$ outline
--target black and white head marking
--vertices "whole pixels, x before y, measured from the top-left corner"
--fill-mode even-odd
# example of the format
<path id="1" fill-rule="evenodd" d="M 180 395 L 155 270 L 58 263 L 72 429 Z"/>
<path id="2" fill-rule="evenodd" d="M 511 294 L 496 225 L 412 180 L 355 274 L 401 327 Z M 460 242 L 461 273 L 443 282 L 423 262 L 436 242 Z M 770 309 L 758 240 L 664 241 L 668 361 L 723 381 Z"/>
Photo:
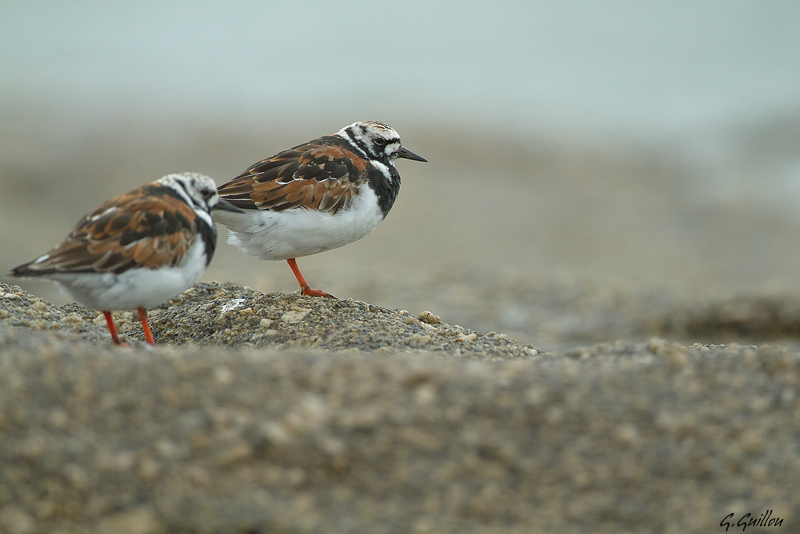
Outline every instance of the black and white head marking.
<path id="1" fill-rule="evenodd" d="M 189 205 L 194 209 L 198 216 L 213 228 L 213 222 L 210 215 L 211 211 L 219 207 L 221 202 L 215 183 L 210 177 L 199 173 L 189 172 L 170 174 L 161 178 L 157 182 L 172 189 Z"/>
<path id="2" fill-rule="evenodd" d="M 384 123 L 376 121 L 362 121 L 351 124 L 337 133 L 345 139 L 368 159 L 380 161 L 386 165 L 392 165 L 400 150 L 401 142 L 399 135 L 392 127 Z"/>

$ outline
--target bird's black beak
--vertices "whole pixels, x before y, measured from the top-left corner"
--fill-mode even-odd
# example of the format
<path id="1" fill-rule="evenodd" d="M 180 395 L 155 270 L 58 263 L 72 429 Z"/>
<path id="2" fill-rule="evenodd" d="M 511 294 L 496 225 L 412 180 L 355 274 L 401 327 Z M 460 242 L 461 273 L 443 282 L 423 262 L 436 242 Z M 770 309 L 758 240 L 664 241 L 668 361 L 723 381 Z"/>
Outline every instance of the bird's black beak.
<path id="1" fill-rule="evenodd" d="M 405 147 L 401 146 L 397 154 L 397 158 L 403 158 L 412 160 L 416 161 L 427 162 L 426 159 L 412 152 Z"/>
<path id="2" fill-rule="evenodd" d="M 220 210 L 232 212 L 237 213 L 245 213 L 245 211 L 239 208 L 230 202 L 224 199 L 220 198 L 218 202 L 211 210 Z"/>

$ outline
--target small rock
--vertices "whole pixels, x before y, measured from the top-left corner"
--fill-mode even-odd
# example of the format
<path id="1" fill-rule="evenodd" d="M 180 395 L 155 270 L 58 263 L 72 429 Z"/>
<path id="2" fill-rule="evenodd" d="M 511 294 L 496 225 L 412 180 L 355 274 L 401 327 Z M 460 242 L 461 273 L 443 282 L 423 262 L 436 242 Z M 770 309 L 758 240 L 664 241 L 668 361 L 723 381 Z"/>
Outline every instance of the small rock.
<path id="1" fill-rule="evenodd" d="M 101 519 L 96 526 L 95 531 L 98 534 L 104 533 L 125 534 L 161 534 L 166 532 L 165 527 L 158 520 L 155 510 L 148 506 L 144 506 L 136 509 L 115 514 Z"/>
<path id="2" fill-rule="evenodd" d="M 241 306 L 245 301 L 245 299 L 237 298 L 238 299 L 233 299 L 224 304 L 221 310 L 220 314 L 224 314 L 232 310 Z"/>
<path id="3" fill-rule="evenodd" d="M 433 338 L 429 335 L 425 335 L 415 334 L 408 340 L 408 344 L 410 347 L 419 348 L 424 346 L 430 343 Z"/>
<path id="4" fill-rule="evenodd" d="M 432 325 L 439 324 L 441 321 L 440 317 L 435 315 L 429 311 L 426 310 L 421 313 L 418 318 L 420 322 L 426 323 Z"/>
<path id="5" fill-rule="evenodd" d="M 138 476 L 145 481 L 154 481 L 161 475 L 161 465 L 152 458 L 145 458 L 140 460 L 137 471 Z"/>
<path id="6" fill-rule="evenodd" d="M 215 367 L 213 371 L 215 382 L 221 385 L 228 385 L 234 380 L 234 375 L 232 371 L 227 367 L 223 365 L 220 365 Z"/>
<path id="7" fill-rule="evenodd" d="M 35 526 L 34 519 L 22 509 L 11 504 L 0 509 L 0 531 L 10 534 L 29 534 L 34 532 Z"/>
<path id="8" fill-rule="evenodd" d="M 281 320 L 286 323 L 294 323 L 301 322 L 312 309 L 295 307 L 290 310 L 286 312 L 282 315 Z"/>
<path id="9" fill-rule="evenodd" d="M 215 463 L 219 466 L 224 467 L 249 459 L 253 454 L 253 449 L 247 442 L 240 442 L 235 444 L 234 444 L 222 451 L 217 455 Z"/>

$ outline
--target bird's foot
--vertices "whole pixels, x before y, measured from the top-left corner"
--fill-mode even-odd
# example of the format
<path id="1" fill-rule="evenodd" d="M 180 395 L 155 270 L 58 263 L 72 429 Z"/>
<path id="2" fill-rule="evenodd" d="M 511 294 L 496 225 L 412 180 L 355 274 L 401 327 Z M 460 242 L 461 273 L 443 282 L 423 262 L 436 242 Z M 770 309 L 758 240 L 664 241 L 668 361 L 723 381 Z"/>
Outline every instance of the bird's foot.
<path id="1" fill-rule="evenodd" d="M 307 285 L 302 287 L 302 294 L 306 296 L 320 297 L 329 298 L 336 298 L 331 294 L 319 289 L 314 289 Z"/>

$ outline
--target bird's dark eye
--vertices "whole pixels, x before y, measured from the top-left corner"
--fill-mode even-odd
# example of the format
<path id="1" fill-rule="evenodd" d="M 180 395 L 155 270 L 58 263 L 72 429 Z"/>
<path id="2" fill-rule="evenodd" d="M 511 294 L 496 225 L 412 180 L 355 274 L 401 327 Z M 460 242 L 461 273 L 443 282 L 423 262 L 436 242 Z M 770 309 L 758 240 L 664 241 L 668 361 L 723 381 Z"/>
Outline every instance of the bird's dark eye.
<path id="1" fill-rule="evenodd" d="M 380 147 L 384 146 L 386 144 L 386 140 L 382 138 L 376 138 L 374 141 L 375 144 Z"/>
<path id="2" fill-rule="evenodd" d="M 200 192 L 202 196 L 205 200 L 207 200 L 213 197 L 214 193 L 214 191 L 209 189 L 204 189 L 200 191 Z"/>

